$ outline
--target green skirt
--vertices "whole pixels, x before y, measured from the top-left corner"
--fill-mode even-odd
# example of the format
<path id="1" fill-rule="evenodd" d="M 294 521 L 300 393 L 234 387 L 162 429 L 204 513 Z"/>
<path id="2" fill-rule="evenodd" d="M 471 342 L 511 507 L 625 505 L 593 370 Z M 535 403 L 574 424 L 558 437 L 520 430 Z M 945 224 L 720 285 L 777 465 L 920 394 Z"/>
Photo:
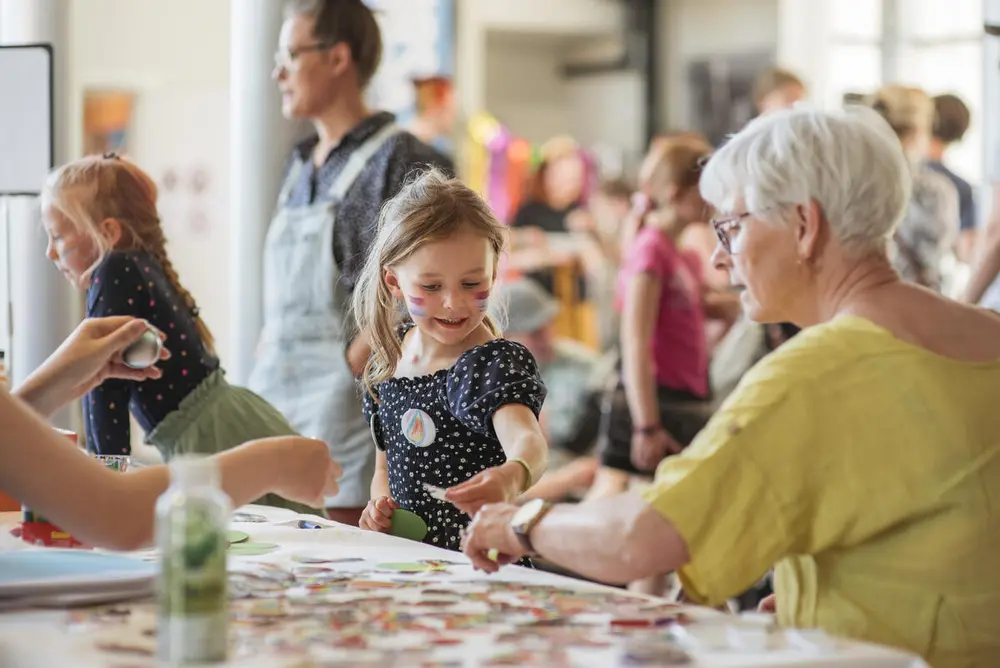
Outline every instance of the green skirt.
<path id="1" fill-rule="evenodd" d="M 147 435 L 146 442 L 156 447 L 166 463 L 176 455 L 200 454 L 210 455 L 230 449 L 249 441 L 269 437 L 297 435 L 294 429 L 278 411 L 263 399 L 249 390 L 231 385 L 226 381 L 222 370 L 217 370 L 202 381 L 180 404 L 177 410 L 171 413 Z M 301 513 L 316 514 L 325 517 L 325 513 L 320 510 L 290 501 L 275 494 L 268 494 L 254 503 L 285 508 Z"/>

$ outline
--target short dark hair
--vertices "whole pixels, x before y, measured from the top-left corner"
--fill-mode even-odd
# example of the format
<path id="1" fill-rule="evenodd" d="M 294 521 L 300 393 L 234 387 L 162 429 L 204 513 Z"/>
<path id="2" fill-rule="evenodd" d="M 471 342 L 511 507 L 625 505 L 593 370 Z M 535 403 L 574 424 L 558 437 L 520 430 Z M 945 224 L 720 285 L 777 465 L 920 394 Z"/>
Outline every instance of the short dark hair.
<path id="1" fill-rule="evenodd" d="M 356 69 L 359 86 L 363 89 L 370 83 L 380 64 L 382 53 L 382 40 L 380 28 L 373 12 L 362 0 L 286 0 L 285 17 L 309 16 L 315 19 L 313 35 L 320 42 L 331 45 L 342 43 L 348 44 Z"/>
<path id="2" fill-rule="evenodd" d="M 932 131 L 934 138 L 948 144 L 961 140 L 969 128 L 971 117 L 970 111 L 966 104 L 958 97 L 952 94 L 943 94 L 933 98 L 935 113 Z"/>

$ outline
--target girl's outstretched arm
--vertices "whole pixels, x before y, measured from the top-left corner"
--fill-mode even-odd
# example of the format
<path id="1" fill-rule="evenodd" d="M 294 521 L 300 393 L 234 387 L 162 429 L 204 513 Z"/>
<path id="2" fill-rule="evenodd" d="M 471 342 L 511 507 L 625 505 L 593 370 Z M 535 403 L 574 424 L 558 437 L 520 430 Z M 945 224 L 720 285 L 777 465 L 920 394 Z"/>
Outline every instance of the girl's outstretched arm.
<path id="1" fill-rule="evenodd" d="M 96 546 L 122 550 L 136 549 L 151 542 L 153 535 L 155 502 L 170 483 L 167 466 L 157 466 L 125 474 L 113 472 L 75 446 L 48 426 L 35 414 L 5 391 L 0 390 L 0 489 L 34 509 L 83 542 Z M 294 501 L 320 507 L 324 495 L 335 495 L 341 468 L 330 458 L 327 446 L 319 441 L 294 436 L 253 442 L 217 455 L 223 490 L 231 497 L 234 506 L 241 506 L 271 491 Z"/>

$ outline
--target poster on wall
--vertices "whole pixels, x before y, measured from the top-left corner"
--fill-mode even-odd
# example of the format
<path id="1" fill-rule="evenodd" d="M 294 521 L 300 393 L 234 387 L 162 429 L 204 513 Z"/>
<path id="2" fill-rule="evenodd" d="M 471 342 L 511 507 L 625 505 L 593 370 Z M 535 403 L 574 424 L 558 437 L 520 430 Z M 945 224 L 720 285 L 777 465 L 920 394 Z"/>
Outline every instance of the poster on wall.
<path id="1" fill-rule="evenodd" d="M 749 53 L 720 55 L 689 61 L 687 68 L 687 79 L 690 103 L 689 116 L 692 121 L 692 129 L 705 135 L 712 144 L 716 146 L 723 142 L 727 136 L 739 130 L 755 115 L 753 99 L 753 88 L 756 77 L 763 70 L 775 64 L 775 54 L 770 52 L 754 51 Z"/>
<path id="2" fill-rule="evenodd" d="M 134 97 L 131 92 L 110 90 L 89 90 L 84 92 L 83 151 L 85 155 L 113 152 L 124 155 L 129 152 L 129 138 L 134 106 Z"/>
<path id="3" fill-rule="evenodd" d="M 375 13 L 381 27 L 383 42 L 383 54 L 380 67 L 369 88 L 369 106 L 396 114 L 398 122 L 405 126 L 412 122 L 416 109 L 418 82 L 438 77 L 450 80 L 454 72 L 454 0 L 365 0 Z"/>

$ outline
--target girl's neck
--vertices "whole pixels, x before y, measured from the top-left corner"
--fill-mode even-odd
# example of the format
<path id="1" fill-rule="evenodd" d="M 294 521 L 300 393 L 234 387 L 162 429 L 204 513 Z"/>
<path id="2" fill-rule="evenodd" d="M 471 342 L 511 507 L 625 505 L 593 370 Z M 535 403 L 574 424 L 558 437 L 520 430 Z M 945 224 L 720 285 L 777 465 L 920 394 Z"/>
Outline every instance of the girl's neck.
<path id="1" fill-rule="evenodd" d="M 452 367 L 463 354 L 473 348 L 495 338 L 483 323 L 457 344 L 444 344 L 421 330 L 419 326 L 414 327 L 404 341 L 403 350 L 403 367 L 409 367 L 415 374 L 428 374 Z"/>

